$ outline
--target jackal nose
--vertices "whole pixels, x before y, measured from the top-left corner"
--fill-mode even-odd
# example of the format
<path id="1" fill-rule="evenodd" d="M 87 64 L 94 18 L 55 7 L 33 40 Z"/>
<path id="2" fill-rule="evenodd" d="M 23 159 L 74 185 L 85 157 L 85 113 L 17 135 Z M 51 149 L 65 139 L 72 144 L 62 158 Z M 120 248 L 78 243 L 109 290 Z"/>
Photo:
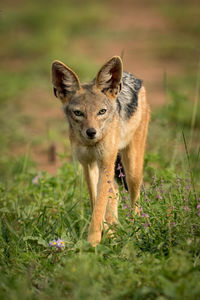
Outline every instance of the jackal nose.
<path id="1" fill-rule="evenodd" d="M 90 139 L 93 139 L 95 137 L 96 133 L 96 132 L 95 128 L 90 128 L 86 130 L 86 133 Z"/>

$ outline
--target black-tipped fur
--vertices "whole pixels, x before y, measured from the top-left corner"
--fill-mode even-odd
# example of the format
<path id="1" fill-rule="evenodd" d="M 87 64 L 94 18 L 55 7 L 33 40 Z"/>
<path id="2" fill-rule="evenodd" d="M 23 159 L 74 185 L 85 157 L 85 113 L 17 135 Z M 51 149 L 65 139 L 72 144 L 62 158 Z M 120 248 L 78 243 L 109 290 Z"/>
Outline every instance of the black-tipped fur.
<path id="1" fill-rule="evenodd" d="M 123 84 L 122 85 L 122 89 L 118 96 L 116 100 L 118 105 L 118 110 L 121 118 L 125 120 L 130 118 L 136 110 L 138 105 L 138 95 L 139 91 L 142 86 L 142 80 L 139 79 L 134 76 L 130 73 L 126 72 L 123 72 L 123 76 L 122 80 Z"/>

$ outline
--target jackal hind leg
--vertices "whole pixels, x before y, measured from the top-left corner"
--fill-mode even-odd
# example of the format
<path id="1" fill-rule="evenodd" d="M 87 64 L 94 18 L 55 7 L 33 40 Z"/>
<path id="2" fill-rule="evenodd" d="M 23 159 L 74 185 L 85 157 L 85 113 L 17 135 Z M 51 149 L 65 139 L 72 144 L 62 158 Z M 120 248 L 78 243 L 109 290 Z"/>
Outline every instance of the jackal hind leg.
<path id="1" fill-rule="evenodd" d="M 127 147 L 121 151 L 122 161 L 123 165 L 125 169 L 125 173 L 128 186 L 129 194 L 130 194 L 131 202 L 132 207 L 137 214 L 138 210 L 138 209 L 135 205 L 135 203 L 140 194 L 140 188 L 142 183 L 143 173 L 143 169 L 144 153 L 146 138 L 148 123 L 147 123 L 145 127 L 144 124 L 141 124 L 136 131 L 131 141 Z"/>

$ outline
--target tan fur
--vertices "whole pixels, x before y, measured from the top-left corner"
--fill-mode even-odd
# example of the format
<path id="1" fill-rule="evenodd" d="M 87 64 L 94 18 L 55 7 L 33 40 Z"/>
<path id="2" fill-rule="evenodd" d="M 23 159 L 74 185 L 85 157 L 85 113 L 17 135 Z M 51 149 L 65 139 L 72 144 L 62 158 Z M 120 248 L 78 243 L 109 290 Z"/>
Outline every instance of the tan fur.
<path id="1" fill-rule="evenodd" d="M 103 221 L 107 224 L 117 223 L 117 208 L 118 204 L 117 193 L 117 187 L 114 181 L 114 167 L 118 151 L 120 152 L 125 170 L 132 206 L 134 206 L 136 200 L 139 196 L 143 170 L 143 159 L 149 120 L 149 107 L 147 101 L 144 87 L 141 88 L 138 97 L 138 106 L 136 110 L 129 120 L 125 121 L 121 120 L 118 113 L 109 114 L 109 103 L 115 106 L 115 100 L 121 88 L 122 68 L 121 58 L 114 57 L 102 67 L 97 76 L 95 83 L 90 88 L 85 85 L 81 85 L 77 76 L 72 70 L 60 62 L 55 61 L 52 68 L 53 76 L 53 85 L 56 90 L 57 95 L 61 100 L 65 108 L 67 107 L 70 111 L 68 118 L 70 124 L 69 135 L 72 148 L 72 151 L 83 167 L 89 192 L 92 212 L 92 218 L 89 230 L 88 239 L 92 246 L 96 246 L 101 240 Z M 88 128 L 96 128 L 95 140 L 89 139 L 86 133 Z M 107 110 L 103 116 L 98 113 L 106 104 Z M 72 113 L 77 110 L 83 112 L 84 116 L 76 116 Z M 64 92 L 62 89 L 62 85 L 65 81 L 67 84 Z M 67 90 L 67 95 L 64 94 Z"/>

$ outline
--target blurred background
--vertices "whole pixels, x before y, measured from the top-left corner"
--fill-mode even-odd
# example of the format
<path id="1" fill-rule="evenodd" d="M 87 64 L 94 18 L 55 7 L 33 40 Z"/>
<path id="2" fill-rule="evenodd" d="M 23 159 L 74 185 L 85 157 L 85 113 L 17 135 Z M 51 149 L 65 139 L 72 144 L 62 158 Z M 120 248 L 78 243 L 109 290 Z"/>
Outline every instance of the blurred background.
<path id="1" fill-rule="evenodd" d="M 200 58 L 200 8 L 199 1 L 170 0 L 166 1 L 157 0 L 153 1 L 145 0 L 136 1 L 132 0 L 88 1 L 75 0 L 71 1 L 43 0 L 1 0 L 0 11 L 0 34 L 1 38 L 0 57 L 0 171 L 2 179 L 8 178 L 26 166 L 34 167 L 41 171 L 47 171 L 54 175 L 63 161 L 70 161 L 71 157 L 67 132 L 67 126 L 62 113 L 59 101 L 53 96 L 50 75 L 51 64 L 53 60 L 57 59 L 62 61 L 74 70 L 82 81 L 92 80 L 103 63 L 114 55 L 122 55 L 125 69 L 143 80 L 146 87 L 152 112 L 152 119 L 148 141 L 146 159 L 148 163 L 147 176 L 157 167 L 170 171 L 172 169 L 180 169 L 185 165 L 186 147 L 190 154 L 191 165 L 198 174 L 200 112 L 198 103 L 199 99 Z"/>

